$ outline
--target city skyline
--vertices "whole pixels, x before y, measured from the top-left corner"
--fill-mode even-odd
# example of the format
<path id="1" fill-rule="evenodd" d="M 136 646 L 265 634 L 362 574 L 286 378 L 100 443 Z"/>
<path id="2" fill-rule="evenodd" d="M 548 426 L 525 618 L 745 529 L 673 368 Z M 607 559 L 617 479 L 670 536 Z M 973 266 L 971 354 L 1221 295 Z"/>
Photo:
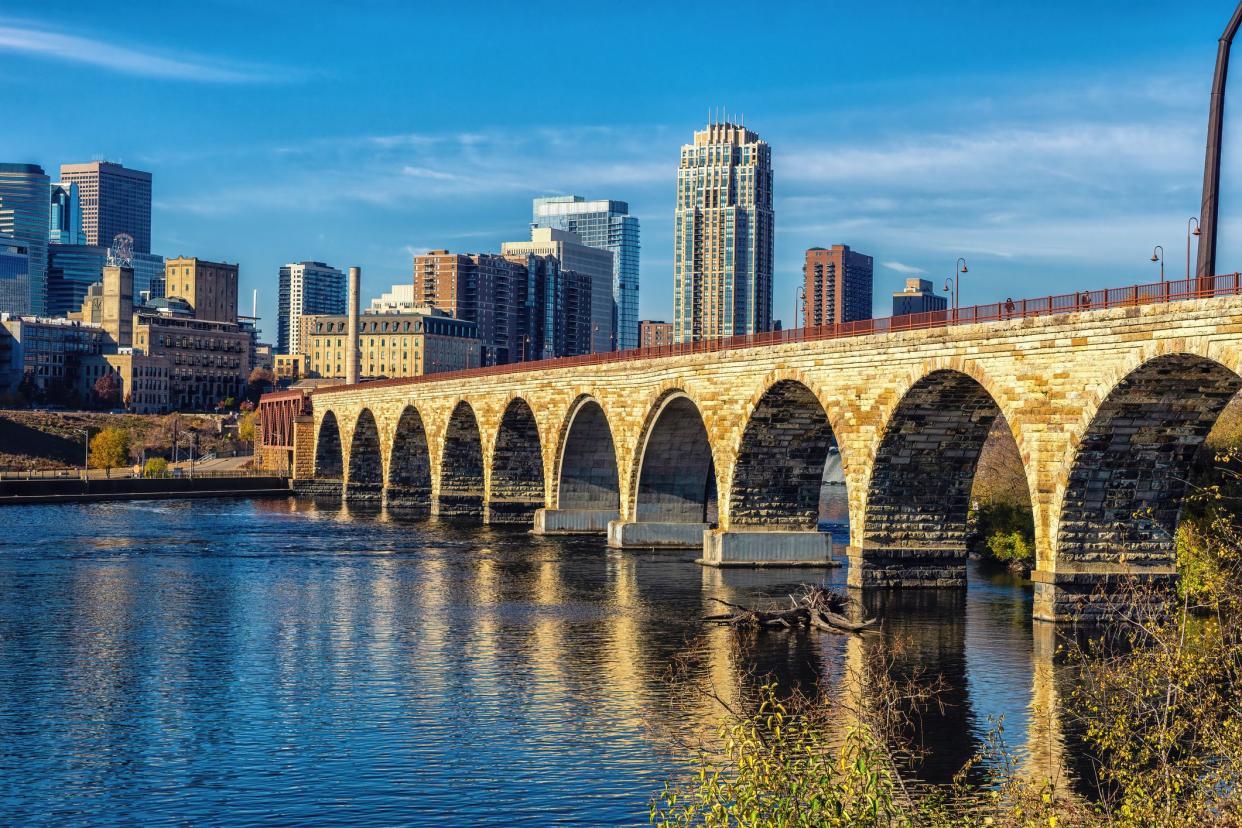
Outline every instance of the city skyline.
<path id="1" fill-rule="evenodd" d="M 701 55 L 697 46 L 678 56 L 653 50 L 631 56 L 639 95 L 620 97 L 620 81 L 606 83 L 599 100 L 565 109 L 572 84 L 551 79 L 545 103 L 505 94 L 511 84 L 490 57 L 473 77 L 456 79 L 437 94 L 438 68 L 409 92 L 387 84 L 365 96 L 356 91 L 376 66 L 348 48 L 331 71 L 303 64 L 291 48 L 251 49 L 272 12 L 179 11 L 168 23 L 144 14 L 142 3 L 115 18 L 72 3 L 52 21 L 33 3 L 0 20 L 0 86 L 31 114 L 0 142 L 3 158 L 41 164 L 46 171 L 103 156 L 151 172 L 157 180 L 152 250 L 168 256 L 184 252 L 241 263 L 243 293 L 258 288 L 265 340 L 275 338 L 275 273 L 283 262 L 312 259 L 363 266 L 365 294 L 376 295 L 405 274 L 413 253 L 436 247 L 486 252 L 521 234 L 532 198 L 574 192 L 626 200 L 644 227 L 640 318 L 671 318 L 673 205 L 677 148 L 712 108 L 725 104 L 773 146 L 776 229 L 773 317 L 789 324 L 806 247 L 844 242 L 876 256 L 875 314 L 907 276 L 923 275 L 939 287 L 959 254 L 970 259 L 971 275 L 963 279 L 963 304 L 1002 298 L 1024 284 L 1028 295 L 1158 279 L 1147 257 L 1154 243 L 1166 247 L 1170 275 L 1179 273 L 1186 217 L 1197 212 L 1208 84 L 1220 19 L 1229 8 L 1129 9 L 1106 42 L 1093 35 L 1121 6 L 1074 11 L 1057 4 L 1038 12 L 950 7 L 931 14 L 910 8 L 896 48 L 872 55 L 884 23 L 872 11 L 832 10 L 830 14 L 865 33 L 842 54 L 819 63 L 780 50 L 780 39 L 830 13 L 809 8 L 782 9 L 756 45 L 772 58 L 746 79 L 714 71 L 667 90 L 658 83 Z M 1238 268 L 1242 170 L 1229 153 L 1238 108 L 1227 111 L 1220 271 Z M 78 103 L 83 121 L 105 119 L 108 130 L 50 129 L 53 107 L 88 71 L 103 74 L 117 95 Z M 332 117 L 290 139 L 283 117 L 321 92 Z M 323 23 L 348 33 L 383 33 L 378 14 L 322 12 Z M 654 13 L 645 19 L 666 45 L 685 31 L 675 19 Z M 499 33 L 533 25 L 505 9 L 487 18 Z M 151 129 L 162 104 L 203 115 Z M 500 83 L 485 115 L 464 105 L 479 88 Z M 168 48 L 172 30 L 195 23 L 204 41 Z M 153 108 L 116 117 L 116 101 L 140 97 Z M 940 43 L 952 36 L 963 44 L 946 63 Z M 564 26 L 634 25 L 597 17 Z M 124 31 L 126 46 L 90 50 Z M 208 49 L 213 34 L 237 51 Z M 431 11 L 426 26 L 449 12 Z"/>

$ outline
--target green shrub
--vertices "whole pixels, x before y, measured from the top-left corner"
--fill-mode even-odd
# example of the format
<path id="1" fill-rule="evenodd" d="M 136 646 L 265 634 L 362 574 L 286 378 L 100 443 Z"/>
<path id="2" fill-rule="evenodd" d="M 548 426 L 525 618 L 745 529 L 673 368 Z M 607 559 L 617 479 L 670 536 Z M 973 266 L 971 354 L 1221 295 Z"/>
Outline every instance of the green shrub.
<path id="1" fill-rule="evenodd" d="M 167 460 L 161 457 L 154 457 L 146 460 L 143 470 L 143 476 L 149 478 L 161 478 L 169 476 L 169 465 Z"/>
<path id="2" fill-rule="evenodd" d="M 987 547 L 998 561 L 1009 563 L 1033 563 L 1035 555 L 1033 545 L 1023 533 L 1019 531 L 1004 532 L 997 530 L 987 540 Z"/>
<path id="3" fill-rule="evenodd" d="M 1035 558 L 1033 514 L 1028 507 L 1004 503 L 987 503 L 978 507 L 972 512 L 969 522 L 972 528 L 968 544 L 972 552 L 1009 564 L 1016 563 L 1033 563 Z"/>

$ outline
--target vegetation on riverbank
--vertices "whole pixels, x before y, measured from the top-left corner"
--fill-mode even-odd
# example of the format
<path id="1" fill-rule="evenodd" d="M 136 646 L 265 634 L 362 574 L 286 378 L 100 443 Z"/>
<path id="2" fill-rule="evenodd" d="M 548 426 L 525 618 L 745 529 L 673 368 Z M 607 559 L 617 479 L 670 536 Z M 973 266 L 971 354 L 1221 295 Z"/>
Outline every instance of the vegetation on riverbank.
<path id="1" fill-rule="evenodd" d="M 130 454 L 125 466 L 146 456 L 174 457 L 173 442 L 180 443 L 180 453 L 186 453 L 193 441 L 199 454 L 245 449 L 249 445 L 235 438 L 235 430 L 222 428 L 222 418 L 216 416 L 171 414 L 163 415 L 118 414 L 98 412 L 61 412 L 0 410 L 0 470 L 35 470 L 80 467 L 85 454 L 84 431 L 94 435 L 106 429 L 125 431 L 129 437 Z"/>

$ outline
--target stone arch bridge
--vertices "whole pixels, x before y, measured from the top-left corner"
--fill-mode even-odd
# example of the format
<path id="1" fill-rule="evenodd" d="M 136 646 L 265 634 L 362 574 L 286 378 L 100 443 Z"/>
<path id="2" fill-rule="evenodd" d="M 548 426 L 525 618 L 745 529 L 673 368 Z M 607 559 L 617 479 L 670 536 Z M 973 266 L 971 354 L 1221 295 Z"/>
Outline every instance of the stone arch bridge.
<path id="1" fill-rule="evenodd" d="M 1101 612 L 1108 586 L 1130 575 L 1157 581 L 1174 577 L 1173 536 L 1193 457 L 1224 406 L 1242 385 L 1242 295 L 1146 302 L 1130 287 L 1132 302 L 1102 301 L 1065 312 L 1028 314 L 999 308 L 994 320 L 854 336 L 815 338 L 814 332 L 789 332 L 779 342 L 697 345 L 693 353 L 653 352 L 474 371 L 464 375 L 373 382 L 315 390 L 311 414 L 297 416 L 290 442 L 296 485 L 346 498 L 446 517 L 533 524 L 539 532 L 607 532 L 610 545 L 703 547 L 703 563 L 824 563 L 830 542 L 815 529 L 821 478 L 829 453 L 838 453 L 846 484 L 850 518 L 849 583 L 859 587 L 964 585 L 966 518 L 977 458 L 993 423 L 1003 416 L 1021 455 L 1034 513 L 1036 538 L 1035 617 L 1058 620 Z M 277 393 L 264 398 L 261 413 L 289 403 Z"/>

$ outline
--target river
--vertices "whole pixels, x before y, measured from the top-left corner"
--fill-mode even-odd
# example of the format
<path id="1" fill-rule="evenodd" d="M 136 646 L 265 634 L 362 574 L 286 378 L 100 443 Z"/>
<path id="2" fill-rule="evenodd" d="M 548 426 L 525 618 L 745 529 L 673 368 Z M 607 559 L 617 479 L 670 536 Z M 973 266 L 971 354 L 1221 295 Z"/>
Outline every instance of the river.
<path id="1" fill-rule="evenodd" d="M 678 759 L 714 723 L 719 708 L 667 679 L 673 661 L 726 698 L 748 697 L 760 675 L 771 673 L 786 685 L 839 677 L 857 637 L 783 632 L 745 636 L 698 622 L 713 596 L 743 602 L 780 598 L 806 579 L 844 585 L 845 570 L 714 570 L 692 564 L 693 553 L 608 550 L 600 538 L 539 538 L 520 531 L 413 522 L 301 500 L 224 499 L 3 508 L 6 532 L 0 542 L 0 823 L 17 825 L 646 825 L 649 796 L 684 767 Z M 883 614 L 886 638 L 902 642 L 902 660 L 948 679 L 947 708 L 929 712 L 923 726 L 931 753 L 920 775 L 942 781 L 976 751 L 995 717 L 1004 717 L 1007 739 L 1030 763 L 1055 765 L 1060 749 L 1055 683 L 1043 629 L 1032 631 L 1030 589 L 1011 577 L 971 567 L 969 589 L 868 595 L 869 610 Z"/>

